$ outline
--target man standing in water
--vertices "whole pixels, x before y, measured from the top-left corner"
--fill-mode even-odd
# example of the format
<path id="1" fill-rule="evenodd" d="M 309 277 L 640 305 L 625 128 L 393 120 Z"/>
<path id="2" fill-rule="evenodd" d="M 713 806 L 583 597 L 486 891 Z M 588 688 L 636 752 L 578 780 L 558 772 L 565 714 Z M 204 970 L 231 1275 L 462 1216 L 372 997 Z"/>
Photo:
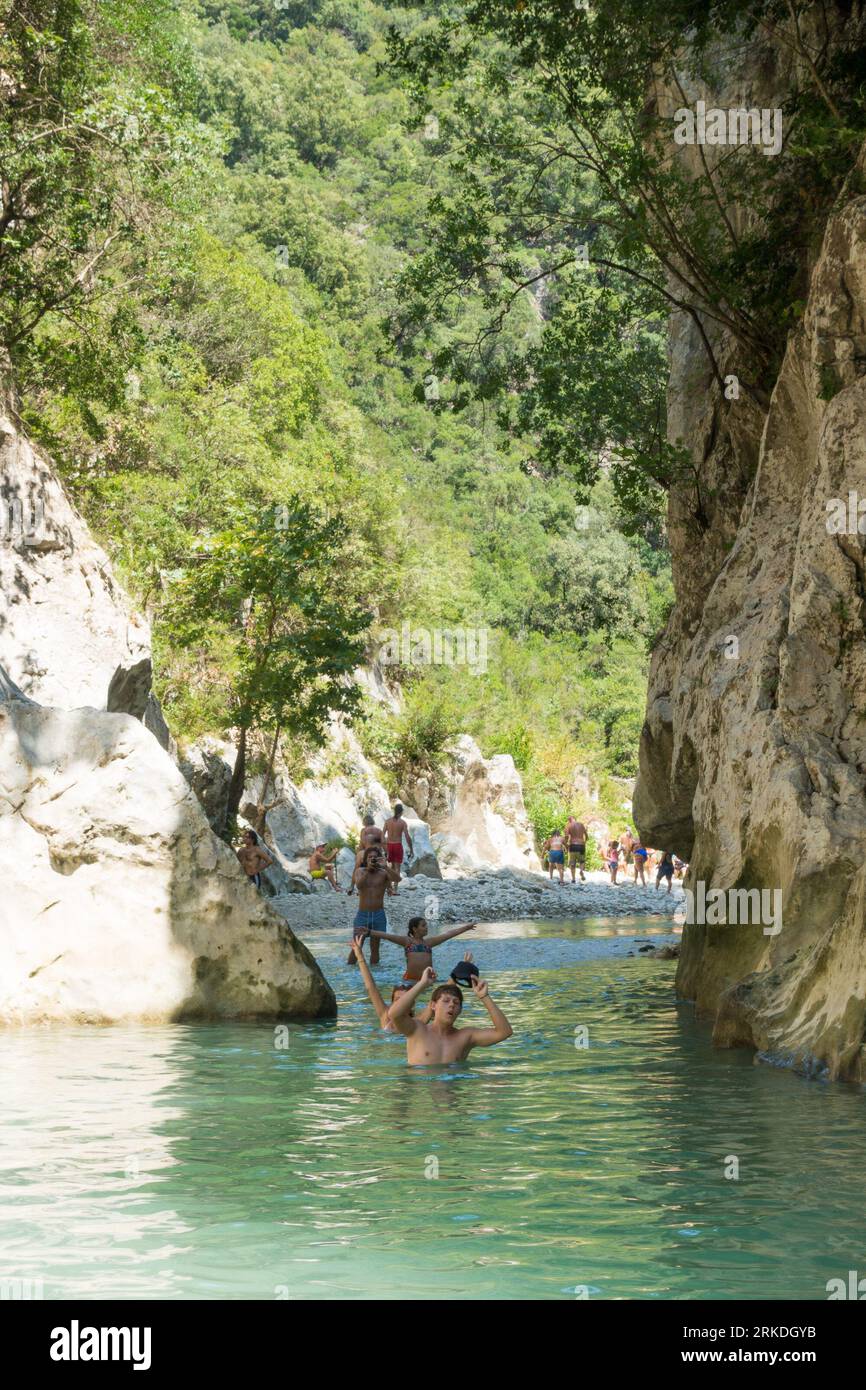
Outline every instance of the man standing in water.
<path id="1" fill-rule="evenodd" d="M 407 824 L 403 817 L 403 804 L 397 803 L 394 808 L 394 814 L 385 821 L 384 828 L 387 844 L 387 863 L 396 867 L 396 877 L 394 881 L 394 887 L 389 892 L 396 893 L 396 886 L 401 877 L 399 867 L 403 860 L 403 842 L 404 836 L 411 857 L 414 852 L 412 841 Z"/>
<path id="2" fill-rule="evenodd" d="M 250 829 L 245 832 L 241 846 L 237 851 L 237 856 L 245 872 L 256 888 L 261 889 L 261 872 L 273 864 L 273 860 L 261 846 L 256 832 Z"/>
<path id="3" fill-rule="evenodd" d="M 354 872 L 354 878 L 359 894 L 359 907 L 353 923 L 353 935 L 374 931 L 387 933 L 387 921 L 384 909 L 384 894 L 389 885 L 394 882 L 398 871 L 383 861 L 380 847 L 374 845 L 364 852 L 361 866 Z M 379 963 L 379 938 L 375 935 L 371 940 L 370 962 L 374 965 Z M 347 965 L 358 965 L 354 950 L 350 950 Z"/>
<path id="4" fill-rule="evenodd" d="M 513 1030 L 506 1017 L 490 997 L 487 982 L 478 979 L 473 982 L 473 992 L 485 1007 L 492 1021 L 492 1027 L 458 1029 L 454 1025 L 462 1010 L 464 992 L 455 984 L 444 984 L 437 987 L 431 997 L 432 1020 L 427 1024 L 411 1016 L 411 1011 L 421 992 L 435 980 L 435 972 L 428 966 L 420 981 L 400 995 L 390 1008 L 390 1022 L 407 1038 L 407 1061 L 410 1066 L 443 1065 L 463 1060 L 473 1047 L 493 1045 L 511 1038 Z"/>
<path id="5" fill-rule="evenodd" d="M 575 883 L 575 867 L 579 867 L 581 881 L 585 881 L 585 868 L 587 833 L 585 825 L 570 814 L 566 826 L 566 837 L 568 849 L 568 861 L 571 873 L 571 882 Z"/>
<path id="6" fill-rule="evenodd" d="M 363 824 L 360 833 L 351 884 L 348 890 L 348 895 L 353 895 L 355 884 L 354 871 L 360 867 L 365 850 L 376 844 L 381 847 L 383 843 L 383 830 L 375 826 L 373 815 L 366 814 L 363 819 Z"/>

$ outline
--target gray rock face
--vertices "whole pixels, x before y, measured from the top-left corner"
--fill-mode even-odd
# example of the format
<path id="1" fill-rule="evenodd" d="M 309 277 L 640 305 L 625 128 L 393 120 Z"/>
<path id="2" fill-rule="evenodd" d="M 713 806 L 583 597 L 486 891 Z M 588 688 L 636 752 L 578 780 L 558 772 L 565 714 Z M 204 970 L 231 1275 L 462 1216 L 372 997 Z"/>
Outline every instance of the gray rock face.
<path id="1" fill-rule="evenodd" d="M 113 576 L 108 558 L 93 540 L 86 525 L 66 497 L 48 462 L 30 445 L 8 416 L 0 412 L 0 663 L 23 692 L 35 700 L 61 709 L 89 705 L 104 710 L 111 683 L 126 690 L 122 698 L 140 706 L 139 718 L 143 712 L 149 682 L 150 636 L 146 622 L 133 612 L 129 600 Z"/>
<path id="2" fill-rule="evenodd" d="M 129 716 L 86 710 L 57 711 L 12 698 L 0 704 L 0 873 L 5 886 L 0 921 L 0 1021 L 7 1023 L 162 1021 L 190 1018 L 332 1016 L 336 1011 L 334 996 L 311 955 L 248 882 L 231 850 L 212 834 L 201 807 L 178 770 L 139 721 Z"/>
<path id="3" fill-rule="evenodd" d="M 708 532 L 697 534 L 682 497 L 671 499 L 670 526 L 678 604 L 653 657 L 634 811 L 644 841 L 672 849 L 691 861 L 689 886 L 778 890 L 782 897 L 782 930 L 766 934 L 762 924 L 685 926 L 677 989 L 714 1020 L 714 1040 L 723 1045 L 750 1045 L 769 1057 L 842 1078 L 866 1080 L 866 871 L 862 861 L 866 836 L 866 560 L 863 533 L 827 530 L 831 499 L 866 498 L 866 198 L 852 194 L 831 216 L 815 266 L 805 315 L 791 338 L 766 416 L 749 398 L 721 403 L 690 327 L 676 320 L 671 327 L 672 423 L 703 461 L 710 501 Z M 737 371 L 732 345 L 715 335 L 722 372 Z"/>
<path id="4" fill-rule="evenodd" d="M 437 853 L 452 872 L 464 872 L 481 866 L 540 869 L 525 808 L 521 778 L 510 755 L 498 755 L 486 760 L 474 740 L 465 735 L 457 741 L 450 774 L 441 787 L 434 791 L 424 778 L 407 788 L 407 795 L 420 804 L 434 834 L 433 841 Z"/>
<path id="5" fill-rule="evenodd" d="M 232 765 L 226 758 L 227 747 L 215 739 L 203 738 L 200 743 L 189 748 L 179 763 L 180 769 L 202 806 L 212 829 L 218 834 L 222 834 L 226 821 L 229 791 L 232 774 Z"/>

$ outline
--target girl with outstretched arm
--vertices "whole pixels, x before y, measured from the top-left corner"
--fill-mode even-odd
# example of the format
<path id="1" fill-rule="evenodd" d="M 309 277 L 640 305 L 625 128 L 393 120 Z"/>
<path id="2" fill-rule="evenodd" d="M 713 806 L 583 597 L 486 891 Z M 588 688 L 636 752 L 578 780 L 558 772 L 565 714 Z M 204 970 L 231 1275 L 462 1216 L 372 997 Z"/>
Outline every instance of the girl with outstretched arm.
<path id="1" fill-rule="evenodd" d="M 433 964 L 432 952 L 435 947 L 461 934 L 468 932 L 476 925 L 474 921 L 448 930 L 433 936 L 428 936 L 428 923 L 424 917 L 415 917 L 408 920 L 407 935 L 376 931 L 371 931 L 369 936 L 378 938 L 384 941 L 402 946 L 406 953 L 406 965 L 403 980 L 412 985 L 421 978 L 425 970 Z"/>

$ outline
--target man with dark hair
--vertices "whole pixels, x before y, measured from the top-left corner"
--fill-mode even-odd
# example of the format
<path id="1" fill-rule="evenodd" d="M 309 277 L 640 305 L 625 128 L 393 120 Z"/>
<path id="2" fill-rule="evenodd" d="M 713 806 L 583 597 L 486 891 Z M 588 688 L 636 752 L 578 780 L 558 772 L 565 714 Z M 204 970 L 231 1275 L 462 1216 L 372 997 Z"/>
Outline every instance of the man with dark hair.
<path id="1" fill-rule="evenodd" d="M 354 878 L 359 894 L 359 906 L 353 924 L 353 935 L 366 934 L 372 931 L 387 933 L 387 921 L 384 909 L 384 895 L 386 889 L 396 878 L 396 870 L 384 862 L 380 845 L 374 845 L 364 851 L 361 866 L 354 872 Z M 371 964 L 379 964 L 379 937 L 374 935 L 371 939 Z M 347 965 L 357 965 L 354 950 L 350 950 Z"/>
<path id="2" fill-rule="evenodd" d="M 390 1007 L 390 1022 L 407 1038 L 407 1062 L 411 1066 L 442 1065 L 463 1060 L 473 1047 L 494 1045 L 512 1036 L 512 1028 L 505 1016 L 490 997 L 487 983 L 477 978 L 472 985 L 473 992 L 485 1007 L 492 1021 L 492 1027 L 459 1029 L 454 1026 L 463 1006 L 463 992 L 457 985 L 448 983 L 436 987 L 431 997 L 432 1020 L 427 1024 L 413 1017 L 411 1012 L 421 992 L 435 980 L 435 973 L 429 966 L 419 981 L 399 996 Z"/>
<path id="3" fill-rule="evenodd" d="M 264 869 L 273 865 L 274 861 L 261 846 L 258 835 L 250 828 L 245 833 L 241 847 L 235 852 L 248 878 L 258 890 L 261 886 L 261 874 Z"/>
<path id="4" fill-rule="evenodd" d="M 363 824 L 360 833 L 351 882 L 348 891 L 348 895 L 353 895 L 355 887 L 355 872 L 361 865 L 365 850 L 375 844 L 383 846 L 384 831 L 376 826 L 373 816 L 368 813 L 363 818 Z"/>
<path id="5" fill-rule="evenodd" d="M 389 865 L 395 866 L 397 871 L 395 883 L 392 892 L 396 893 L 396 885 L 400 880 L 400 865 L 404 860 L 403 843 L 404 837 L 408 848 L 410 857 L 414 854 L 413 844 L 407 823 L 403 818 L 403 806 L 398 801 L 394 808 L 394 814 L 385 821 L 384 827 L 387 843 L 387 861 Z"/>

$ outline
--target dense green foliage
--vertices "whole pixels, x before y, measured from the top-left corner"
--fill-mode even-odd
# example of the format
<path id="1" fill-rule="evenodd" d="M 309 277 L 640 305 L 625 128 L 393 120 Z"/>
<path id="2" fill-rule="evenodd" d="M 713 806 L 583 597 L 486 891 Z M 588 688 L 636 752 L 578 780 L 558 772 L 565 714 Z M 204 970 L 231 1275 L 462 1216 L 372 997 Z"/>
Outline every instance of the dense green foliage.
<path id="1" fill-rule="evenodd" d="M 417 120 L 435 112 L 441 132 L 448 189 L 429 201 L 429 245 L 402 273 L 403 298 L 391 328 L 400 345 L 438 334 L 434 363 L 460 397 L 497 398 L 502 420 L 537 432 L 541 461 L 591 484 L 607 444 L 620 503 L 643 529 L 649 490 L 675 487 L 690 501 L 698 528 L 707 524 L 699 467 L 666 441 L 658 362 L 658 316 L 673 306 L 690 318 L 705 347 L 723 409 L 725 380 L 715 354 L 716 329 L 726 329 L 735 345 L 739 384 L 762 403 L 768 399 L 789 330 L 801 312 L 811 258 L 831 204 L 851 172 L 866 131 L 866 60 L 860 16 L 845 5 L 816 6 L 803 0 L 611 0 L 583 5 L 567 0 L 459 0 L 445 7 L 418 3 L 414 28 L 396 16 L 388 42 L 393 63 L 411 84 Z M 730 54 L 750 53 L 758 84 L 783 60 L 785 100 L 775 151 L 734 143 L 723 150 L 694 146 L 686 159 L 676 147 L 674 113 L 703 91 L 724 91 Z M 544 299 L 548 322 L 541 341 L 515 353 L 493 347 L 527 290 Z M 482 296 L 486 315 L 474 337 L 459 330 L 463 302 L 474 292 Z"/>
<path id="2" fill-rule="evenodd" d="M 34 218 L 0 227 L 4 342 L 26 427 L 47 448 L 154 626 L 158 689 L 175 733 L 282 728 L 301 750 L 318 736 L 326 710 L 352 707 L 353 692 L 339 680 L 355 659 L 367 610 L 366 653 L 375 657 L 387 628 L 483 628 L 491 633 L 486 673 L 455 667 L 392 668 L 407 690 L 407 714 L 394 728 L 368 715 L 365 744 L 396 786 L 409 767 L 436 767 L 455 732 L 472 731 L 485 752 L 514 752 L 541 825 L 554 805 L 592 809 L 571 778 L 580 765 L 602 784 L 602 806 L 619 814 L 625 789 L 611 778 L 634 775 L 649 641 L 663 623 L 671 596 L 660 509 L 671 460 L 664 450 L 662 304 L 613 275 L 605 283 L 573 268 L 556 304 L 522 289 L 498 333 L 484 336 L 500 292 L 473 280 L 447 321 L 419 317 L 396 350 L 381 330 L 422 305 L 398 279 L 426 268 L 437 211 L 462 198 L 464 174 L 447 155 L 448 124 L 465 117 L 466 90 L 456 83 L 435 125 L 414 119 L 411 97 L 385 59 L 388 24 L 406 36 L 427 31 L 424 15 L 366 0 L 149 0 L 30 0 L 26 24 L 6 30 L 0 66 L 19 82 L 19 99 L 4 108 L 0 149 Z M 259 668 L 243 613 L 267 614 L 270 595 L 316 649 L 300 676 L 273 647 Z M 279 556 L 279 532 L 263 524 L 279 505 L 307 519 L 311 554 Z M 586 199 L 581 178 L 563 178 L 546 192 L 551 214 Z M 458 344 L 478 340 L 481 354 L 455 376 Z M 489 233 L 490 192 L 478 187 L 479 236 Z M 514 108 L 523 125 L 536 117 L 525 92 Z M 521 257 L 533 250 L 528 228 L 515 226 Z M 64 125 L 62 141 L 43 139 L 53 122 Z M 586 370 L 574 373 L 575 343 Z"/>

